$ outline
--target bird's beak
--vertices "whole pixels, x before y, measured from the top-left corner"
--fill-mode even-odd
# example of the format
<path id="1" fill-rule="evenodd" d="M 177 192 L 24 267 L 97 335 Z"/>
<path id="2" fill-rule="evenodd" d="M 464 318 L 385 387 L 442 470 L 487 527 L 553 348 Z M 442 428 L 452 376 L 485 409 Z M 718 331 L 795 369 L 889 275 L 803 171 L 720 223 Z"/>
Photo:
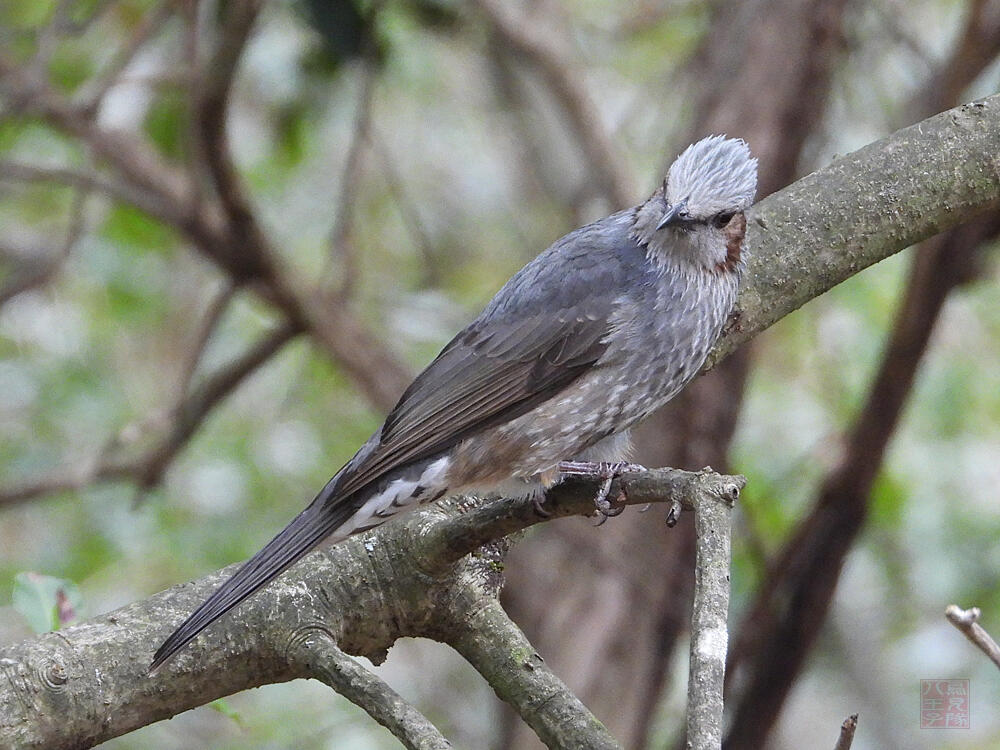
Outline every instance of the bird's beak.
<path id="1" fill-rule="evenodd" d="M 686 208 L 687 204 L 687 200 L 682 200 L 668 208 L 656 228 L 657 231 L 662 229 L 678 220 L 678 219 Z"/>

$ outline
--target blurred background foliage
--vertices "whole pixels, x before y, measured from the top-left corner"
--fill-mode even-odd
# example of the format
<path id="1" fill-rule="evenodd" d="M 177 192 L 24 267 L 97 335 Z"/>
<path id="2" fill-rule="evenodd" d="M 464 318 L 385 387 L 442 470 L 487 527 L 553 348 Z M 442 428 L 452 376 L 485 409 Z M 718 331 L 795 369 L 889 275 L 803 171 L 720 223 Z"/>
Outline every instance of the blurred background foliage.
<path id="1" fill-rule="evenodd" d="M 155 481 L 91 474 L 109 456 L 125 462 L 163 438 L 184 395 L 280 325 L 276 309 L 251 288 L 237 287 L 175 228 L 104 193 L 4 171 L 7 163 L 77 171 L 99 163 L 84 143 L 5 94 L 0 147 L 0 491 L 0 610 L 0 640 L 28 638 L 33 623 L 14 602 L 16 577 L 29 571 L 67 580 L 79 589 L 76 616 L 96 615 L 249 556 L 291 517 L 368 436 L 383 415 L 327 353 L 302 335 L 282 347 L 214 409 Z M 300 1 L 266 3 L 240 62 L 227 117 L 233 157 L 256 213 L 288 275 L 296 281 L 349 278 L 349 309 L 416 372 L 519 266 L 572 227 L 617 209 L 592 184 L 566 123 L 542 83 L 513 68 L 477 11 L 453 0 Z M 873 491 L 871 518 L 847 562 L 829 620 L 771 739 L 773 748 L 829 746 L 844 715 L 862 713 L 856 747 L 977 748 L 1000 745 L 1000 690 L 994 669 L 941 617 L 948 602 L 983 607 L 986 627 L 1000 633 L 1000 509 L 1000 313 L 996 253 L 987 252 L 970 282 L 950 296 Z M 740 504 L 733 576 L 736 620 L 841 451 L 844 434 L 864 400 L 897 306 L 910 260 L 907 252 L 866 271 L 778 324 L 760 338 L 730 454 L 732 467 L 751 480 Z M 0 6 L 3 58 L 78 102 L 106 85 L 95 118 L 146 140 L 165 163 L 181 168 L 200 158 L 192 138 L 190 52 L 214 37 L 221 10 L 214 2 L 131 0 L 5 0 Z M 700 73 L 691 60 L 709 27 L 713 3 L 678 0 L 618 4 L 591 0 L 545 1 L 525 12 L 563 39 L 636 183 L 635 201 L 652 188 L 684 141 Z M 949 0 L 851 2 L 825 114 L 804 147 L 800 173 L 909 123 L 907 106 L 953 43 L 971 3 Z M 315 684 L 293 683 L 254 690 L 106 743 L 107 748 L 390 748 L 398 745 L 359 710 Z M 378 670 L 461 747 L 499 747 L 501 715 L 487 684 L 438 643 L 403 643 Z M 919 679 L 971 678 L 972 730 L 919 730 Z M 648 747 L 669 747 L 682 721 L 684 655 L 675 658 L 649 733 Z M 996 91 L 1000 68 L 994 62 L 975 80 L 968 97 Z M 653 512 L 646 519 L 648 535 L 668 534 Z M 54 491 L 16 492 L 55 476 Z"/>

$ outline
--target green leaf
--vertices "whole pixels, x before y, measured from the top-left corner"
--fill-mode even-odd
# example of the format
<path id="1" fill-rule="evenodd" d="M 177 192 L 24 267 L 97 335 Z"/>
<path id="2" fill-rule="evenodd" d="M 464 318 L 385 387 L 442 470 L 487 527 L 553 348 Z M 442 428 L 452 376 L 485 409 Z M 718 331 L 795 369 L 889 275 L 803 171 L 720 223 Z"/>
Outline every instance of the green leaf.
<path id="1" fill-rule="evenodd" d="M 110 210 L 101 229 L 101 236 L 118 246 L 119 250 L 131 251 L 133 255 L 154 250 L 165 250 L 173 247 L 176 238 L 171 230 L 160 222 L 132 206 L 118 205 Z"/>
<path id="2" fill-rule="evenodd" d="M 28 29 L 40 27 L 49 21 L 56 5 L 55 0 L 6 0 L 0 6 L 0 20 L 3 26 L 15 29 Z"/>
<path id="3" fill-rule="evenodd" d="M 245 728 L 245 725 L 238 711 L 232 708 L 225 700 L 220 698 L 210 703 L 209 707 L 230 719 L 241 727 Z"/>
<path id="4" fill-rule="evenodd" d="M 76 584 L 67 580 L 32 572 L 24 572 L 15 575 L 12 596 L 13 606 L 27 621 L 35 632 L 40 633 L 56 630 L 77 620 L 82 606 L 82 597 Z"/>
<path id="5" fill-rule="evenodd" d="M 68 93 L 73 92 L 92 76 L 94 72 L 93 52 L 81 44 L 72 40 L 61 44 L 56 48 L 49 65 L 49 74 L 52 82 L 58 90 Z"/>
<path id="6" fill-rule="evenodd" d="M 185 127 L 189 117 L 188 109 L 185 97 L 177 92 L 167 92 L 156 98 L 149 109 L 144 122 L 144 129 L 160 152 L 172 160 L 180 160 L 184 152 L 184 139 Z"/>

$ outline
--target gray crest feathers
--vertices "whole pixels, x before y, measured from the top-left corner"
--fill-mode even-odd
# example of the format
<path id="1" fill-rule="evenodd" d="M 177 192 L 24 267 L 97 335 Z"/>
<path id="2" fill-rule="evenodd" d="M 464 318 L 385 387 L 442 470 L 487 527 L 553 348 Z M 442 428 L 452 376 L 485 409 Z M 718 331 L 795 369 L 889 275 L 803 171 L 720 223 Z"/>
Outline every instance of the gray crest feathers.
<path id="1" fill-rule="evenodd" d="M 731 139 L 723 135 L 712 135 L 688 146 L 674 162 L 670 168 L 666 182 L 666 198 L 671 205 L 687 199 L 687 211 L 694 218 L 705 219 L 722 212 L 746 210 L 753 201 L 757 183 L 757 159 L 753 157 L 747 144 L 741 139 Z"/>

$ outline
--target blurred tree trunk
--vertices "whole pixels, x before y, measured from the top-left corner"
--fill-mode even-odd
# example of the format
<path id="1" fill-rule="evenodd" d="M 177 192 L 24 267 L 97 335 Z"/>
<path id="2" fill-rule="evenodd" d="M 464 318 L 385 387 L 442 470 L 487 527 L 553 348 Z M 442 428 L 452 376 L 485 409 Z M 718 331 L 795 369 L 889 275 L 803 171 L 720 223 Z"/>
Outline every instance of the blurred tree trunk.
<path id="1" fill-rule="evenodd" d="M 595 532 L 581 523 L 546 526 L 531 540 L 514 548 L 508 561 L 505 605 L 544 657 L 627 748 L 644 747 L 677 639 L 686 630 L 693 581 L 694 541 L 692 524 L 683 523 L 669 532 L 655 514 L 626 513 Z M 823 117 L 832 73 L 841 49 L 841 30 L 846 1 L 755 0 L 720 4 L 690 71 L 703 94 L 687 141 L 715 131 L 746 139 L 760 162 L 759 199 L 794 180 L 804 144 Z M 725 468 L 752 354 L 746 346 L 688 388 L 684 394 L 651 418 L 636 434 L 636 459 L 644 464 Z M 537 748 L 538 740 L 513 715 L 507 724 L 504 748 Z M 593 573 L 589 576 L 565 576 L 564 571 L 586 565 Z M 570 624 L 580 637 L 564 638 Z"/>

